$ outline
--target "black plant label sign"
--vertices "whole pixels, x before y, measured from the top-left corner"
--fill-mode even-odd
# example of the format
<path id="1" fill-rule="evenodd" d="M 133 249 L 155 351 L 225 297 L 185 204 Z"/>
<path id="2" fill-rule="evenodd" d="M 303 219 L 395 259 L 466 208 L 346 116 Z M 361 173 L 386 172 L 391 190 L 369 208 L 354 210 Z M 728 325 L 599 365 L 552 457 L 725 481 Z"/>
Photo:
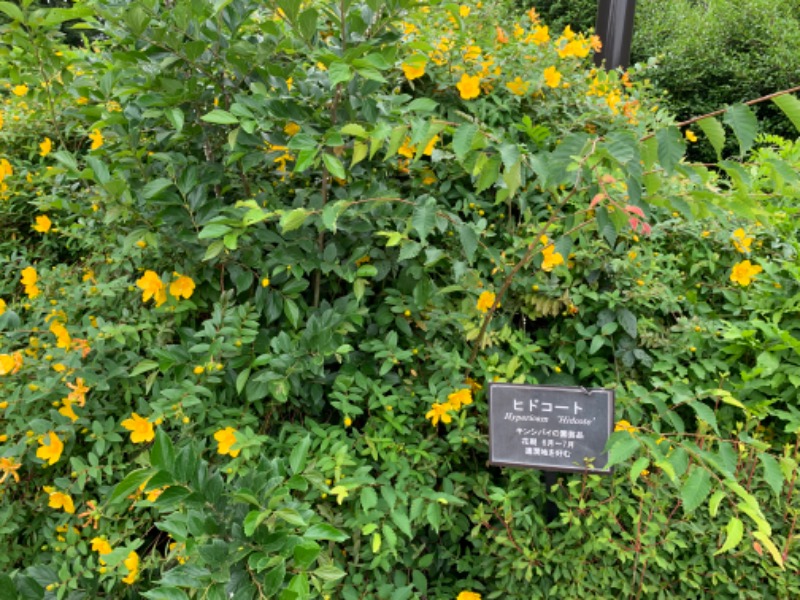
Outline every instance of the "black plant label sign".
<path id="1" fill-rule="evenodd" d="M 611 474 L 612 468 L 606 467 L 608 459 L 605 447 L 613 429 L 614 419 L 614 391 L 600 388 L 564 387 L 489 383 L 489 420 L 490 464 L 501 466 L 524 467 L 553 471 Z"/>

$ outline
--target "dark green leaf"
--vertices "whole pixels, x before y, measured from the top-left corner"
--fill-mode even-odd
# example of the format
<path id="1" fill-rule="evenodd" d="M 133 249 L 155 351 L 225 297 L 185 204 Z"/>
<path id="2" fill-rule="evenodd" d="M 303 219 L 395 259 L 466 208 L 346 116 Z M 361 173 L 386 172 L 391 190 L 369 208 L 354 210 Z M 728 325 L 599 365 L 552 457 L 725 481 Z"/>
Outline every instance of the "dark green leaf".
<path id="1" fill-rule="evenodd" d="M 293 473 L 301 473 L 305 467 L 307 454 L 311 443 L 310 436 L 306 435 L 299 443 L 295 444 L 290 455 L 289 462 L 290 467 Z"/>
<path id="2" fill-rule="evenodd" d="M 303 535 L 306 539 L 317 540 L 327 540 L 341 542 L 350 539 L 348 535 L 331 525 L 326 523 L 319 523 L 311 526 Z"/>
<path id="3" fill-rule="evenodd" d="M 711 475 L 708 470 L 699 466 L 695 466 L 692 470 L 689 476 L 683 484 L 680 491 L 682 501 L 683 511 L 687 514 L 692 512 L 701 505 L 711 491 Z"/>
<path id="4" fill-rule="evenodd" d="M 221 109 L 215 109 L 203 116 L 202 115 L 201 120 L 211 123 L 217 124 L 230 125 L 239 123 L 239 119 L 229 112 Z"/>
<path id="5" fill-rule="evenodd" d="M 152 465 L 171 474 L 175 461 L 175 456 L 174 447 L 171 439 L 167 433 L 161 428 L 157 428 L 155 438 L 155 442 L 150 452 L 150 460 Z"/>
<path id="6" fill-rule="evenodd" d="M 724 122 L 732 128 L 736 136 L 740 146 L 740 151 L 742 155 L 749 151 L 752 146 L 758 131 L 758 122 L 756 116 L 750 108 L 743 104 L 736 104 L 727 111 L 724 116 Z"/>

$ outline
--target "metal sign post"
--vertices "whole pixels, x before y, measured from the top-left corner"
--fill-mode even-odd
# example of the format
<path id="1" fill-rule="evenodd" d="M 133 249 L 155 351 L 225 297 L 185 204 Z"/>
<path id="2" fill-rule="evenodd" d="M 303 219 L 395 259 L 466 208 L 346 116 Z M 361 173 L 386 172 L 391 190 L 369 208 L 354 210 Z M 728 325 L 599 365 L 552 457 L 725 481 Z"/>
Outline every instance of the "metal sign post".
<path id="1" fill-rule="evenodd" d="M 598 0 L 598 9 L 596 23 L 596 32 L 602 43 L 602 50 L 594 55 L 595 63 L 598 67 L 604 65 L 605 70 L 612 70 L 620 67 L 627 68 L 630 63 L 630 51 L 633 32 L 633 25 L 636 0 Z"/>

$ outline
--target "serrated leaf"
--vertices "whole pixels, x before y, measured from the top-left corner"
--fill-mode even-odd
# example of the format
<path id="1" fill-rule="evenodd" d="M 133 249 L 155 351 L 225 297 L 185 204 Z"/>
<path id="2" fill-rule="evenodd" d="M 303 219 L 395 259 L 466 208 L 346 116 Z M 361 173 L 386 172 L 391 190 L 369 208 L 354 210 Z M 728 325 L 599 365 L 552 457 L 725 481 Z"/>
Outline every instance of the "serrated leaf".
<path id="1" fill-rule="evenodd" d="M 640 447 L 640 443 L 629 431 L 613 433 L 609 441 L 607 468 L 620 463 L 621 463 L 633 456 Z"/>
<path id="2" fill-rule="evenodd" d="M 476 192 L 479 193 L 491 187 L 498 179 L 500 171 L 501 159 L 497 156 L 492 156 L 485 163 L 480 170 L 476 184 Z"/>
<path id="3" fill-rule="evenodd" d="M 353 76 L 352 70 L 348 64 L 337 60 L 331 63 L 328 67 L 328 74 L 329 80 L 332 86 L 350 81 Z"/>
<path id="4" fill-rule="evenodd" d="M 741 155 L 744 155 L 752 146 L 758 131 L 758 122 L 756 117 L 752 110 L 743 104 L 737 104 L 730 107 L 726 112 L 724 116 L 724 122 L 731 127 L 739 143 Z"/>
<path id="5" fill-rule="evenodd" d="M 656 134 L 656 138 L 658 145 L 658 156 L 659 162 L 668 174 L 672 174 L 676 166 L 680 161 L 684 154 L 686 145 L 682 136 L 677 128 L 671 126 L 660 130 Z"/>
<path id="6" fill-rule="evenodd" d="M 692 512 L 701 505 L 710 492 L 711 488 L 711 474 L 704 468 L 695 466 L 687 479 L 683 484 L 680 491 L 684 513 L 688 514 Z"/>
<path id="7" fill-rule="evenodd" d="M 338 542 L 346 541 L 350 536 L 333 526 L 327 523 L 319 523 L 311 526 L 303 535 L 306 539 L 315 540 L 326 540 Z"/>
<path id="8" fill-rule="evenodd" d="M 239 123 L 239 119 L 229 112 L 221 109 L 215 109 L 203 116 L 202 115 L 201 120 L 214 124 L 231 125 Z"/>
<path id="9" fill-rule="evenodd" d="M 410 539 L 414 537 L 411 529 L 410 522 L 408 516 L 404 513 L 398 510 L 395 510 L 390 513 L 390 517 L 392 521 L 398 528 L 403 533 Z"/>
<path id="10" fill-rule="evenodd" d="M 752 534 L 754 538 L 760 541 L 767 549 L 775 562 L 781 569 L 785 569 L 783 558 L 781 553 L 770 537 L 763 532 L 757 531 Z"/>
<path id="11" fill-rule="evenodd" d="M 726 497 L 726 493 L 721 490 L 717 490 L 711 497 L 709 501 L 709 513 L 712 518 L 715 518 L 718 512 L 720 504 L 725 497 Z"/>
<path id="12" fill-rule="evenodd" d="M 361 489 L 360 495 L 360 502 L 362 507 L 364 511 L 369 511 L 377 505 L 377 495 L 375 491 L 372 487 L 366 486 Z"/>
<path id="13" fill-rule="evenodd" d="M 726 539 L 722 547 L 714 553 L 715 556 L 733 549 L 736 548 L 741 541 L 743 536 L 744 529 L 742 521 L 736 517 L 731 517 L 726 527 Z"/>
<path id="14" fill-rule="evenodd" d="M 793 94 L 786 94 L 773 98 L 772 100 L 789 119 L 798 131 L 800 131 L 800 101 Z"/>
<path id="15" fill-rule="evenodd" d="M 617 310 L 617 321 L 626 333 L 632 338 L 637 338 L 637 317 L 628 309 L 621 308 Z"/>
<path id="16" fill-rule="evenodd" d="M 347 574 L 342 570 L 333 565 L 324 565 L 313 571 L 312 574 L 317 577 L 326 581 L 335 581 L 342 578 Z"/>
<path id="17" fill-rule="evenodd" d="M 462 161 L 466 155 L 471 149 L 474 140 L 478 130 L 476 126 L 472 124 L 464 124 L 459 127 L 454 134 L 452 144 L 453 150 L 456 156 L 457 160 Z"/>
<path id="18" fill-rule="evenodd" d="M 420 197 L 412 215 L 411 222 L 412 226 L 418 234 L 420 239 L 424 242 L 429 234 L 434 228 L 436 224 L 436 200 L 429 196 Z"/>
<path id="19" fill-rule="evenodd" d="M 777 497 L 780 497 L 784 482 L 784 479 L 778 462 L 770 455 L 762 451 L 759 455 L 759 459 L 762 463 L 764 478 Z"/>
<path id="20" fill-rule="evenodd" d="M 368 151 L 368 147 L 366 143 L 360 142 L 356 142 L 353 146 L 353 150 L 351 162 L 351 167 L 357 164 L 366 158 Z"/>
<path id="21" fill-rule="evenodd" d="M 713 410 L 701 402 L 695 401 L 690 404 L 695 411 L 698 419 L 704 421 L 710 425 L 715 432 L 719 434 L 719 431 L 715 414 Z"/>
<path id="22" fill-rule="evenodd" d="M 302 226 L 309 214 L 308 210 L 301 208 L 297 208 L 283 215 L 280 220 L 280 225 L 283 234 L 297 229 Z"/>
<path id="23" fill-rule="evenodd" d="M 629 475 L 630 480 L 632 484 L 635 484 L 638 479 L 649 464 L 650 460 L 649 456 L 642 456 L 637 459 L 632 466 Z"/>
<path id="24" fill-rule="evenodd" d="M 311 442 L 310 436 L 306 435 L 300 442 L 295 445 L 290 455 L 289 464 L 292 473 L 297 474 L 303 471 L 305 467 L 308 450 Z"/>
<path id="25" fill-rule="evenodd" d="M 458 226 L 460 240 L 465 254 L 467 258 L 468 263 L 472 264 L 479 242 L 478 235 L 470 225 L 465 223 Z"/>
<path id="26" fill-rule="evenodd" d="M 332 154 L 324 153 L 322 156 L 323 162 L 329 173 L 334 177 L 338 179 L 346 179 L 346 172 L 343 165 L 339 159 Z"/>
<path id="27" fill-rule="evenodd" d="M 716 118 L 712 117 L 708 117 L 697 121 L 698 127 L 702 130 L 709 142 L 715 150 L 718 160 L 721 160 L 722 151 L 724 147 L 726 136 L 724 128 Z"/>

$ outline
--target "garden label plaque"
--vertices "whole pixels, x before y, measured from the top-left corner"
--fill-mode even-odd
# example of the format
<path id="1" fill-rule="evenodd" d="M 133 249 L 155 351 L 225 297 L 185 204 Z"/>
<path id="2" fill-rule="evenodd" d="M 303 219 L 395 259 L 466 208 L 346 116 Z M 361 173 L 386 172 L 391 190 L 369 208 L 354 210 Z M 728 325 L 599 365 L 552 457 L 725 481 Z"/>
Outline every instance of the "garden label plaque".
<path id="1" fill-rule="evenodd" d="M 543 470 L 610 474 L 613 469 L 606 467 L 608 456 L 604 449 L 613 428 L 614 410 L 614 391 L 599 388 L 563 387 L 532 385 L 498 384 L 489 384 L 489 420 L 490 464 L 502 466 L 531 467 Z"/>

